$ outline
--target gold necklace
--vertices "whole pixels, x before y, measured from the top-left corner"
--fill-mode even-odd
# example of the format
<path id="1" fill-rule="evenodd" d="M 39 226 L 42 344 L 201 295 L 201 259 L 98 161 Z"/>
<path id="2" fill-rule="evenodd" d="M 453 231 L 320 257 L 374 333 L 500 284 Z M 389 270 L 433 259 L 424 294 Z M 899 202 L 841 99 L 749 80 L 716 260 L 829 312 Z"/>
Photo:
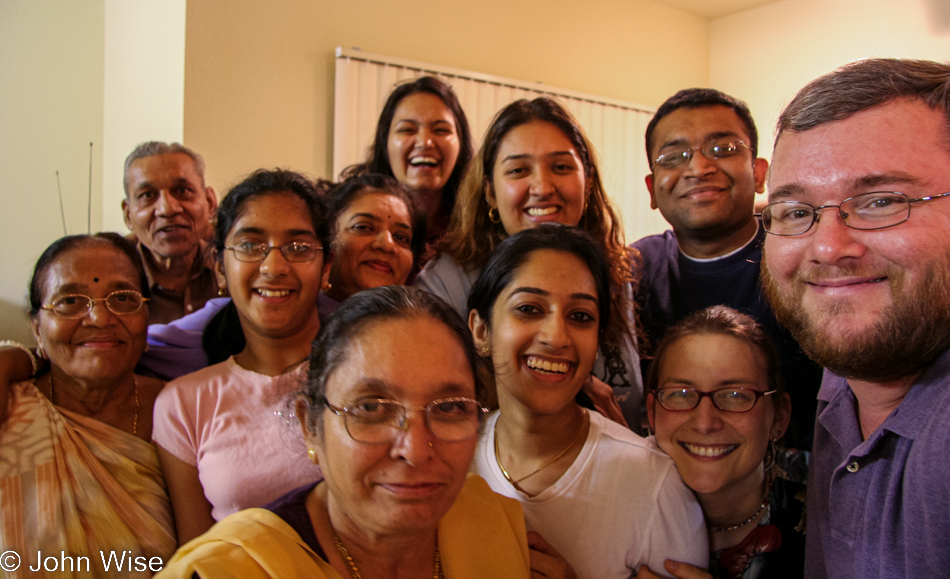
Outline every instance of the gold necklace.
<path id="1" fill-rule="evenodd" d="M 540 472 L 554 463 L 563 456 L 576 444 L 584 430 L 584 423 L 586 422 L 587 412 L 582 410 L 583 414 L 581 427 L 579 428 L 577 433 L 568 446 L 563 449 L 555 456 L 530 473 L 521 477 L 516 480 L 512 478 L 503 465 L 500 457 L 497 430 L 494 437 L 494 448 L 496 460 L 501 471 L 506 480 L 514 486 L 526 479 Z"/>
<path id="2" fill-rule="evenodd" d="M 334 529 L 331 528 L 336 548 L 340 556 L 343 558 L 347 565 L 351 579 L 363 579 L 352 557 Z M 436 546 L 433 579 L 444 579 L 444 575 L 442 571 L 440 553 L 437 542 Z"/>
<path id="3" fill-rule="evenodd" d="M 135 411 L 133 418 L 133 429 L 132 434 L 137 436 L 137 430 L 138 418 L 140 411 L 140 403 L 137 388 L 137 381 L 133 373 L 133 392 Z M 55 405 L 54 396 L 55 396 L 52 378 L 52 371 L 48 375 L 49 388 L 50 392 L 50 402 Z"/>

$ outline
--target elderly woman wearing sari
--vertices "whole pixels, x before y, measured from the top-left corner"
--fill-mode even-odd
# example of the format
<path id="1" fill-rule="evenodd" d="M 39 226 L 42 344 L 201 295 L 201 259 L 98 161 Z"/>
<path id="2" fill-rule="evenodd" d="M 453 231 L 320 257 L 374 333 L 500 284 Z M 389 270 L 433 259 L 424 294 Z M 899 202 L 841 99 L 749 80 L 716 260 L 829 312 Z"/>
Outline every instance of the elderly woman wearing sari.
<path id="1" fill-rule="evenodd" d="M 155 448 L 150 443 L 153 403 L 163 383 L 134 373 L 134 368 L 146 345 L 148 284 L 134 247 L 115 233 L 64 237 L 51 245 L 37 261 L 30 286 L 31 324 L 42 357 L 49 358 L 49 371 L 25 381 L 5 383 L 0 393 L 6 412 L 0 427 L 0 507 L 4 524 L 0 526 L 0 543 L 5 549 L 41 558 L 22 560 L 23 567 L 40 567 L 36 576 L 71 577 L 72 570 L 93 577 L 116 576 L 114 566 L 108 573 L 100 562 L 100 551 L 119 554 L 146 563 L 121 576 L 150 576 L 147 561 L 156 557 L 163 562 L 176 548 L 171 509 Z M 68 570 L 59 564 L 64 556 L 73 558 Z M 55 566 L 44 558 L 55 555 Z"/>

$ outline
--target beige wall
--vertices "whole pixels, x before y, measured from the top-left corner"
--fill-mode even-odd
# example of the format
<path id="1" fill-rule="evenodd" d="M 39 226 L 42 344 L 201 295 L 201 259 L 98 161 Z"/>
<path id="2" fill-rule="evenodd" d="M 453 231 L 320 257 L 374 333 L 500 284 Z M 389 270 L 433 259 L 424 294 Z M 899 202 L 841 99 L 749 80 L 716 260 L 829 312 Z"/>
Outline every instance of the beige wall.
<path id="1" fill-rule="evenodd" d="M 333 51 L 337 46 L 357 46 L 365 51 L 510 77 L 656 106 L 677 88 L 708 83 L 708 22 L 703 18 L 647 0 L 603 0 L 584 4 L 571 0 L 482 0 L 478 2 L 421 0 L 288 0 L 268 4 L 253 0 L 193 0 L 188 2 L 185 85 L 185 141 L 207 157 L 209 181 L 221 194 L 240 177 L 258 167 L 282 166 L 329 178 L 332 160 Z"/>
<path id="2" fill-rule="evenodd" d="M 33 342 L 25 312 L 28 279 L 37 257 L 48 244 L 63 235 L 55 172 L 59 170 L 69 233 L 81 233 L 87 230 L 87 198 L 89 186 L 89 143 L 94 141 L 92 224 L 94 231 L 101 226 L 101 159 L 103 127 L 103 100 L 104 2 L 100 0 L 31 0 L 0 2 L 0 114 L 0 196 L 3 202 L 0 212 L 0 338 Z"/>
<path id="3" fill-rule="evenodd" d="M 763 156 L 770 157 L 774 125 L 783 107 L 805 83 L 848 62 L 866 57 L 901 57 L 950 61 L 950 1 L 938 0 L 787 0 L 712 21 L 710 28 L 710 81 L 713 86 L 748 102 L 758 125 Z"/>
<path id="4" fill-rule="evenodd" d="M 36 259 L 50 243 L 64 234 L 55 173 L 59 170 L 68 234 L 86 233 L 90 186 L 90 142 L 94 143 L 91 174 L 91 230 L 125 230 L 119 205 L 122 198 L 122 161 L 135 144 L 147 139 L 182 140 L 183 123 L 185 0 L 0 0 L 0 128 L 0 267 L 0 338 L 32 342 L 26 311 L 27 283 Z"/>

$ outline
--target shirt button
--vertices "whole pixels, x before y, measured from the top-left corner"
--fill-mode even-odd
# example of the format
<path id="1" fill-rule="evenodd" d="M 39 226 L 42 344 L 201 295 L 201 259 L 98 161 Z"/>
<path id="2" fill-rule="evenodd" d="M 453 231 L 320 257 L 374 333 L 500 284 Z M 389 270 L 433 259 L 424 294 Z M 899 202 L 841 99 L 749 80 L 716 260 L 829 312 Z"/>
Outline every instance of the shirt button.
<path id="1" fill-rule="evenodd" d="M 849 472 L 854 473 L 858 471 L 859 469 L 859 465 L 856 461 L 849 464 L 848 464 L 846 468 Z"/>

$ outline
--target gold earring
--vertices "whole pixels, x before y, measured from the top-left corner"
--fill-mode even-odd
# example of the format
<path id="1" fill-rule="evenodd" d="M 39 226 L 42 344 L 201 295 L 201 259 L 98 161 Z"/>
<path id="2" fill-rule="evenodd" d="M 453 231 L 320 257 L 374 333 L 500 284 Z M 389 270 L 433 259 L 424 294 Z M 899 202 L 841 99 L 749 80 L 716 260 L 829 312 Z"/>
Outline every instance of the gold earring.
<path id="1" fill-rule="evenodd" d="M 478 350 L 478 355 L 482 357 L 489 357 L 491 352 L 490 353 L 490 348 L 487 346 L 485 346 L 479 349 Z"/>
<path id="2" fill-rule="evenodd" d="M 217 295 L 218 293 L 218 296 L 224 297 L 228 296 L 228 291 L 226 285 L 221 285 L 218 290 Z"/>
<path id="3" fill-rule="evenodd" d="M 489 218 L 491 222 L 497 224 L 501 222 L 499 214 L 497 208 L 489 207 L 488 214 Z"/>
<path id="4" fill-rule="evenodd" d="M 315 458 L 316 454 L 313 448 L 309 448 L 307 454 L 310 461 L 316 463 Z"/>
<path id="5" fill-rule="evenodd" d="M 328 291 L 332 288 L 332 284 L 328 281 L 321 286 L 321 289 L 324 293 Z"/>

